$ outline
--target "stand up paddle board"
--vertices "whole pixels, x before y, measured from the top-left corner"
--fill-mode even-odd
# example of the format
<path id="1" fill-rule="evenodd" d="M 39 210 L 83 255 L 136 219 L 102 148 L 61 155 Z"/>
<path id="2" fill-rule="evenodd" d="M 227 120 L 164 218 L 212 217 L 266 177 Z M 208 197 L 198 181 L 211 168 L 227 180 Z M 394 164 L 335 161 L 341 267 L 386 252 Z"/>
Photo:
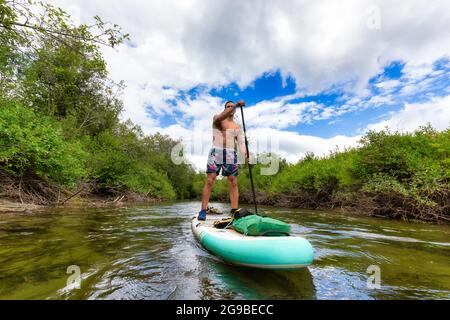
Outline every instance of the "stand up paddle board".
<path id="1" fill-rule="evenodd" d="M 243 235 L 230 228 L 224 229 L 218 229 L 213 226 L 214 222 L 226 216 L 208 216 L 206 221 L 199 221 L 196 216 L 192 218 L 192 230 L 195 237 L 202 247 L 214 255 L 231 264 L 242 266 L 262 269 L 279 270 L 294 270 L 306 267 L 312 264 L 314 256 L 313 246 L 306 239 L 296 236 L 270 237 L 260 236 L 256 237 Z"/>

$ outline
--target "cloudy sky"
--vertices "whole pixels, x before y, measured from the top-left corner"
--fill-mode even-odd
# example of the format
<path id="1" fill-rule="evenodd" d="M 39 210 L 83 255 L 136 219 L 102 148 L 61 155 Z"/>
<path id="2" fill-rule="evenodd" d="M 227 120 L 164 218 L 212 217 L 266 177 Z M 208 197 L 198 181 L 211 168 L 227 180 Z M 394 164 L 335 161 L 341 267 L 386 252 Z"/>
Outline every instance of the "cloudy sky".
<path id="1" fill-rule="evenodd" d="M 176 138 L 183 138 L 190 160 L 199 168 L 203 168 L 210 144 L 211 117 L 221 111 L 226 100 L 246 99 L 248 105 L 246 119 L 251 130 L 252 142 L 257 137 L 268 137 L 279 140 L 279 153 L 293 162 L 309 151 L 322 155 L 337 147 L 354 146 L 366 130 L 380 130 L 387 126 L 394 130 L 412 131 L 429 122 L 437 129 L 444 130 L 450 126 L 450 0 L 412 0 L 406 1 L 380 0 L 321 0 L 317 1 L 289 0 L 276 1 L 252 0 L 245 1 L 231 0 L 56 0 L 51 2 L 70 12 L 77 22 L 90 23 L 95 15 L 118 24 L 131 35 L 131 40 L 116 50 L 102 48 L 112 78 L 117 81 L 124 80 L 127 86 L 123 96 L 125 110 L 122 116 L 142 126 L 146 133 L 162 132 Z M 192 147 L 191 141 L 201 141 L 200 146 Z"/>

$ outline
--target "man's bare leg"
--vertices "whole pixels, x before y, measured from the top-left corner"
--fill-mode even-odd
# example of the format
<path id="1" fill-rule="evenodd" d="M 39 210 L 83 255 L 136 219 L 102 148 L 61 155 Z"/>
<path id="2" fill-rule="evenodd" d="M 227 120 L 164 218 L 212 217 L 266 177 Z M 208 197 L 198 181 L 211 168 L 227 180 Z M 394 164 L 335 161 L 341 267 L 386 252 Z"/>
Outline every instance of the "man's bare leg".
<path id="1" fill-rule="evenodd" d="M 237 177 L 233 176 L 229 176 L 228 179 L 229 184 L 230 188 L 230 196 L 231 208 L 234 209 L 238 209 L 239 198 L 238 181 Z"/>
<path id="2" fill-rule="evenodd" d="M 211 196 L 212 189 L 216 181 L 217 175 L 215 174 L 208 174 L 206 183 L 205 183 L 202 195 L 202 210 L 206 210 Z"/>

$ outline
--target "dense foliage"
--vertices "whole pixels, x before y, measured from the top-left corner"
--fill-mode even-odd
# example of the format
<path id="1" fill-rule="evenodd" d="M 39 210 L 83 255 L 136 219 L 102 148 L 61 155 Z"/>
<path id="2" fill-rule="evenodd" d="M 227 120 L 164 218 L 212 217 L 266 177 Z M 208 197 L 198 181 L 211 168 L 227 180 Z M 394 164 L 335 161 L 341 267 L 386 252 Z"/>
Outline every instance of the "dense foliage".
<path id="1" fill-rule="evenodd" d="M 83 150 L 79 142 L 70 142 L 63 139 L 60 127 L 56 121 L 50 117 L 38 116 L 31 110 L 17 103 L 0 100 L 0 163 L 3 170 L 14 175 L 22 176 L 31 171 L 35 172 L 44 179 L 48 179 L 65 184 L 69 184 L 84 178 L 87 174 L 85 163 L 86 154 Z"/>
<path id="2" fill-rule="evenodd" d="M 109 80 L 106 64 L 99 50 L 99 45 L 117 46 L 128 36 L 121 33 L 119 26 L 104 23 L 99 17 L 95 17 L 95 25 L 75 26 L 65 12 L 48 4 L 25 1 L 0 1 L 0 174 L 25 191 L 27 182 L 35 184 L 29 189 L 39 193 L 36 186 L 41 186 L 45 183 L 70 190 L 83 183 L 88 184 L 95 193 L 114 196 L 129 191 L 135 192 L 159 199 L 193 198 L 193 183 L 197 174 L 190 165 L 171 166 L 170 156 L 172 147 L 178 143 L 163 135 L 145 136 L 140 128 L 129 122 L 124 123 L 118 120 L 123 107 L 120 97 L 124 84 Z M 38 185 L 36 179 L 41 180 Z"/>
<path id="3" fill-rule="evenodd" d="M 257 184 L 258 202 L 265 204 L 277 204 L 287 206 L 310 208 L 352 208 L 370 215 L 392 217 L 401 219 L 440 222 L 450 222 L 450 129 L 439 133 L 427 125 L 413 133 L 402 133 L 385 131 L 379 132 L 370 132 L 363 137 L 358 148 L 332 153 L 328 156 L 320 158 L 310 154 L 296 164 L 287 165 L 283 163 L 278 174 L 273 176 L 260 176 L 260 164 L 254 168 Z M 243 176 L 240 185 L 243 201 L 252 202 L 246 168 L 242 168 Z M 227 199 L 227 181 L 220 181 L 213 195 L 217 199 Z"/>

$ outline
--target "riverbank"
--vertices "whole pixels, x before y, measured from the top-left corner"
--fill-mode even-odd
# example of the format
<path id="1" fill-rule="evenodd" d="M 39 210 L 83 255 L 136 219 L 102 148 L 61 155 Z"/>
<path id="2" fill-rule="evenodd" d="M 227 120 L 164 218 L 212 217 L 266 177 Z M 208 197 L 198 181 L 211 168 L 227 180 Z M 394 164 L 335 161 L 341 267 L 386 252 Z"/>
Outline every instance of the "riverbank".
<path id="1" fill-rule="evenodd" d="M 305 191 L 290 195 L 279 194 L 271 195 L 261 192 L 257 193 L 257 204 L 262 205 L 289 208 L 316 210 L 332 210 L 347 214 L 396 220 L 400 220 L 408 222 L 450 225 L 450 190 L 447 190 L 440 195 L 439 206 L 432 206 L 428 204 L 419 202 L 413 198 L 394 193 L 362 193 L 349 195 L 341 194 L 336 195 L 321 193 L 313 193 Z M 243 203 L 250 205 L 253 203 L 252 194 L 247 192 L 241 196 Z"/>
<path id="2" fill-rule="evenodd" d="M 72 207 L 93 208 L 102 208 L 122 207 L 127 205 L 146 204 L 157 204 L 165 201 L 164 199 L 160 199 L 132 192 L 126 192 L 126 193 L 113 197 L 103 197 L 90 193 L 78 194 L 64 201 L 44 204 L 23 203 L 12 198 L 0 198 L 0 214 L 16 214 L 25 213 L 29 214 L 42 212 L 56 208 L 68 208 Z"/>
<path id="3" fill-rule="evenodd" d="M 323 195 L 312 195 L 307 193 L 294 195 L 269 195 L 262 192 L 257 192 L 257 205 L 291 209 L 299 209 L 321 211 L 336 212 L 357 217 L 371 217 L 394 220 L 400 220 L 406 222 L 445 225 L 450 225 L 450 218 L 449 205 L 439 208 L 422 205 L 414 203 L 414 199 L 405 199 L 398 195 L 367 194 L 355 195 L 351 198 L 341 198 Z M 132 192 L 113 197 L 103 197 L 92 194 L 82 194 L 74 197 L 65 203 L 41 205 L 17 202 L 12 199 L 0 198 L 0 214 L 40 213 L 55 208 L 107 208 L 124 207 L 143 204 L 152 205 L 165 202 L 165 199 L 159 199 Z M 251 193 L 245 192 L 240 197 L 241 206 L 252 209 L 253 201 Z M 225 197 L 215 200 L 228 204 L 229 199 Z M 446 196 L 446 201 L 450 202 L 450 196 Z"/>
<path id="4" fill-rule="evenodd" d="M 151 204 L 168 200 L 157 196 L 133 191 L 123 187 L 107 187 L 99 185 L 94 182 L 86 183 L 81 182 L 69 188 L 42 178 L 35 174 L 29 173 L 19 178 L 5 172 L 0 169 L 0 213 L 29 213 L 43 211 L 56 207 L 77 206 L 90 208 L 120 206 L 126 203 L 147 203 Z"/>

